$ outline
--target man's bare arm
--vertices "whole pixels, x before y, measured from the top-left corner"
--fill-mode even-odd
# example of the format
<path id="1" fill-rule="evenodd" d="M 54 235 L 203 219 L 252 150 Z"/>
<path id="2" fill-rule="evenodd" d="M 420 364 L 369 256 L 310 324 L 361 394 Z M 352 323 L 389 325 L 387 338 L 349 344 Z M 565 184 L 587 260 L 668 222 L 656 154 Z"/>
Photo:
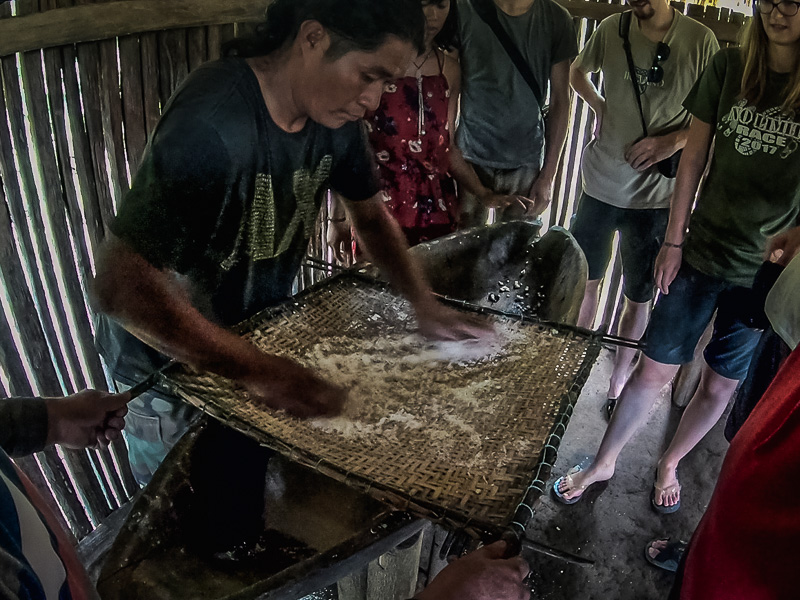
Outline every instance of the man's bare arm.
<path id="1" fill-rule="evenodd" d="M 411 302 L 414 308 L 421 333 L 426 337 L 439 340 L 454 340 L 473 339 L 486 336 L 491 331 L 486 327 L 464 317 L 459 313 L 444 306 L 435 299 L 419 265 L 408 252 L 408 246 L 400 227 L 385 206 L 380 193 L 365 201 L 347 203 L 348 211 L 359 240 L 370 257 L 386 276 L 395 288 Z"/>
<path id="2" fill-rule="evenodd" d="M 550 80 L 550 106 L 545 137 L 545 155 L 543 165 L 538 177 L 534 182 L 529 196 L 534 203 L 533 213 L 538 216 L 547 208 L 552 198 L 552 189 L 566 137 L 569 115 L 570 92 L 569 83 L 569 61 L 565 60 L 552 66 Z"/>
<path id="3" fill-rule="evenodd" d="M 304 417 L 339 412 L 345 397 L 344 391 L 323 381 L 312 372 L 285 358 L 263 353 L 245 340 L 208 320 L 192 305 L 187 288 L 176 273 L 156 268 L 117 237 L 109 236 L 99 252 L 96 275 L 91 290 L 94 307 L 117 321 L 134 335 L 157 350 L 197 369 L 210 371 L 240 382 L 255 400 L 277 409 L 284 409 L 295 415 Z"/>
<path id="4" fill-rule="evenodd" d="M 574 62 L 570 68 L 570 84 L 575 93 L 587 103 L 595 115 L 595 120 L 594 133 L 595 137 L 599 137 L 603 119 L 605 112 L 605 99 L 600 93 L 590 78 L 590 74 L 579 67 Z"/>

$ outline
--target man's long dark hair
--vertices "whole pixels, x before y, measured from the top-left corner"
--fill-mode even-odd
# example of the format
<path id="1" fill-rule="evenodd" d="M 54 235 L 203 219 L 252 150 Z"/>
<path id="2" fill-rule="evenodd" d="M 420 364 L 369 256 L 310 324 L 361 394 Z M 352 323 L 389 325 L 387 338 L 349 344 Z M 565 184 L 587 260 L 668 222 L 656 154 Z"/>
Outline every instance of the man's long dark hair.
<path id="1" fill-rule="evenodd" d="M 274 0 L 267 9 L 265 22 L 261 24 L 253 37 L 231 40 L 223 50 L 223 54 L 249 57 L 269 55 L 285 47 L 296 39 L 303 21 L 316 20 L 331 34 L 332 42 L 327 55 L 334 59 L 350 51 L 357 50 L 370 52 L 379 48 L 391 36 L 412 43 L 419 53 L 424 52 L 424 15 L 419 0 Z"/>

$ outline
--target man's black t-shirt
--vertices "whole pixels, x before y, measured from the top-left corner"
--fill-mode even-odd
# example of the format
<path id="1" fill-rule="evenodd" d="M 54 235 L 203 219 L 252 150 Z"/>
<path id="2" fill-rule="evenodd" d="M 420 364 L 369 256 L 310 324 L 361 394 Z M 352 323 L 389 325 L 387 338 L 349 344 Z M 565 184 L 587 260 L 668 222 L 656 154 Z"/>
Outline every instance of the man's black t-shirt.
<path id="1" fill-rule="evenodd" d="M 288 297 L 310 238 L 325 190 L 331 188 L 350 200 L 358 201 L 373 197 L 380 189 L 362 123 L 349 123 L 335 131 L 309 120 L 301 132 L 287 133 L 275 124 L 266 108 L 256 75 L 243 59 L 230 58 L 205 64 L 188 76 L 168 104 L 142 159 L 141 166 L 109 229 L 156 268 L 171 270 L 186 277 L 194 304 L 208 319 L 226 326 L 234 324 Z M 124 383 L 133 383 L 167 360 L 106 317 L 98 323 L 97 342 L 115 374 Z"/>

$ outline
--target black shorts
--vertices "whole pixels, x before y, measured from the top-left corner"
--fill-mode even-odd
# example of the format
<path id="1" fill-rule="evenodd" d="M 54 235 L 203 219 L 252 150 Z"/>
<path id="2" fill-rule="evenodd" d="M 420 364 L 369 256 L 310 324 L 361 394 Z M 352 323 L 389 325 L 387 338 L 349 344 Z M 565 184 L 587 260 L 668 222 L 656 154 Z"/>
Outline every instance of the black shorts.
<path id="1" fill-rule="evenodd" d="M 619 231 L 623 276 L 623 294 L 633 302 L 642 303 L 650 301 L 654 296 L 654 263 L 664 239 L 670 209 L 623 209 L 602 202 L 583 193 L 570 230 L 586 256 L 589 269 L 589 280 L 598 280 L 603 278 L 610 260 L 615 231 Z"/>

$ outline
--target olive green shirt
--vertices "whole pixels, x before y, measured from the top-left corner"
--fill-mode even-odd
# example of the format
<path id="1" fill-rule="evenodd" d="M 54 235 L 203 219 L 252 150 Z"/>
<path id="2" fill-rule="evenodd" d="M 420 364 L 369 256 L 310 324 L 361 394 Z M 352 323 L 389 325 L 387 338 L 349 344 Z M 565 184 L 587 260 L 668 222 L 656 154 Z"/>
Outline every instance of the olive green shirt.
<path id="1" fill-rule="evenodd" d="M 789 78 L 788 74 L 768 73 L 765 97 L 758 107 L 739 97 L 743 68 L 741 52 L 733 48 L 719 51 L 684 103 L 696 118 L 715 126 L 714 153 L 706 180 L 700 192 L 690 223 L 683 258 L 697 270 L 737 285 L 751 286 L 756 272 L 763 261 L 763 255 L 769 238 L 797 224 L 800 205 L 800 116 L 783 115 L 780 107 Z"/>
<path id="2" fill-rule="evenodd" d="M 643 134 L 635 93 L 631 82 L 627 60 L 619 30 L 620 13 L 602 20 L 573 65 L 585 72 L 602 72 L 606 110 L 598 137 L 590 141 L 584 150 L 582 166 L 583 188 L 589 196 L 619 208 L 647 209 L 668 207 L 675 180 L 660 175 L 654 166 L 641 174 L 626 162 L 625 153 Z M 653 64 L 657 45 L 643 34 L 636 18 L 631 19 L 629 37 L 648 133 L 655 136 L 688 127 L 690 116 L 682 102 L 719 46 L 713 33 L 705 26 L 674 10 L 673 23 L 662 41 L 670 47 L 669 57 L 660 63 L 665 75 L 659 84 L 647 82 L 647 74 Z"/>

